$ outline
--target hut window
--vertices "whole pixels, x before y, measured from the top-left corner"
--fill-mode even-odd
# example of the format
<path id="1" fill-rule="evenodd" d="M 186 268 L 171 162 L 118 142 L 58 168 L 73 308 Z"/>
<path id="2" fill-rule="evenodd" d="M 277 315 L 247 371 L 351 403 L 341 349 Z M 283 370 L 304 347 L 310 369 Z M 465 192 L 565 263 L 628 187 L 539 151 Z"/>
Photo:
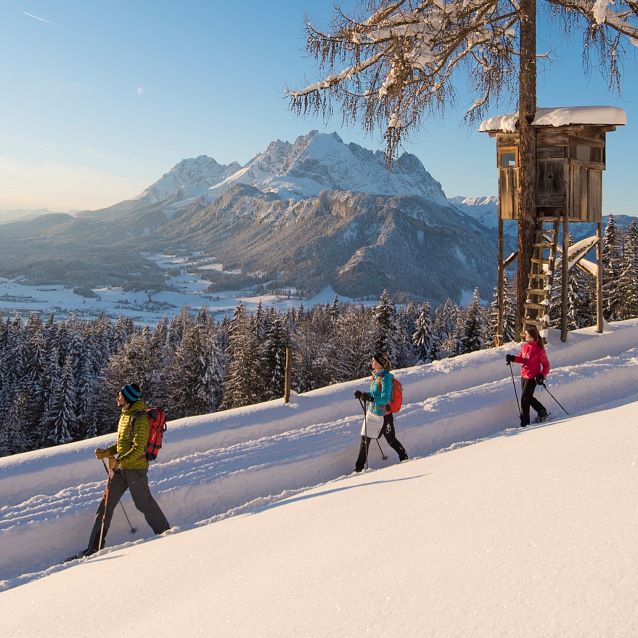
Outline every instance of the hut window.
<path id="1" fill-rule="evenodd" d="M 596 147 L 583 144 L 577 144 L 575 150 L 575 159 L 586 162 L 591 162 L 602 163 L 602 147 Z"/>
<path id="2" fill-rule="evenodd" d="M 515 152 L 502 152 L 500 155 L 500 167 L 506 168 L 509 167 L 516 167 L 516 156 Z"/>

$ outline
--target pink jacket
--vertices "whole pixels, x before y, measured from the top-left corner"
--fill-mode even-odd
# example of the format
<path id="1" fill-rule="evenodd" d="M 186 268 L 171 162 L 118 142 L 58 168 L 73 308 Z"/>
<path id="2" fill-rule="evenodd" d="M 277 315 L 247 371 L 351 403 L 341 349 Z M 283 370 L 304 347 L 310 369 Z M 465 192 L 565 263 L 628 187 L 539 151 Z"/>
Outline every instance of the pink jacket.
<path id="1" fill-rule="evenodd" d="M 524 378 L 533 379 L 541 373 L 545 378 L 550 370 L 550 364 L 544 348 L 535 342 L 528 342 L 523 345 L 519 355 L 514 357 L 514 362 L 522 364 L 521 375 Z"/>

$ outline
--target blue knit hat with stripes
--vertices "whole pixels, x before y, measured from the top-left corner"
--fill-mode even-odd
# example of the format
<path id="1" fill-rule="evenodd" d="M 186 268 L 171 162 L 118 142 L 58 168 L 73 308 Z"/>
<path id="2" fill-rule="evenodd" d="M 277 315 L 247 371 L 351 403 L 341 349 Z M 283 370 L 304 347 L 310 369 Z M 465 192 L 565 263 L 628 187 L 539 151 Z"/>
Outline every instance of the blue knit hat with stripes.
<path id="1" fill-rule="evenodd" d="M 122 395 L 128 403 L 133 403 L 141 397 L 141 391 L 139 385 L 134 383 L 130 383 L 125 385 L 121 387 L 120 391 Z"/>

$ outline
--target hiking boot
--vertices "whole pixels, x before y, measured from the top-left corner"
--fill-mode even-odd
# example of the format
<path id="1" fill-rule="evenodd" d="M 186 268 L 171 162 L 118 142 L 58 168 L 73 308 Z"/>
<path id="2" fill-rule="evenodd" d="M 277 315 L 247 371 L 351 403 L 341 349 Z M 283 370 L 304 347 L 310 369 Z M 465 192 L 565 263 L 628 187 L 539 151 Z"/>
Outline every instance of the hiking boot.
<path id="1" fill-rule="evenodd" d="M 550 413 L 547 411 L 541 411 L 543 412 L 539 412 L 534 422 L 541 423 L 544 421 L 549 417 Z"/>

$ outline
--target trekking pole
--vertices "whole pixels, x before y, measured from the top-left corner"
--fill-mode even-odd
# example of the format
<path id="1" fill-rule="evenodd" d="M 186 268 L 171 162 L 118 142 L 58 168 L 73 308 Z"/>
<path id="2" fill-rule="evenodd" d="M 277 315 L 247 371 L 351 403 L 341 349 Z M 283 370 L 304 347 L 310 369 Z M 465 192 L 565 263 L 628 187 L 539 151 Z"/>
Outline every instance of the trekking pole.
<path id="1" fill-rule="evenodd" d="M 359 400 L 364 412 L 364 435 L 365 457 L 365 469 L 368 469 L 368 452 L 369 444 L 367 434 L 367 413 L 366 400 L 359 398 Z"/>
<path id="2" fill-rule="evenodd" d="M 130 531 L 133 535 L 137 530 L 132 525 L 123 505 L 121 501 L 120 500 L 120 505 L 127 521 L 130 529 Z M 102 462 L 106 472 L 109 477 L 109 481 L 110 481 L 111 475 L 103 459 L 102 458 Z"/>
<path id="3" fill-rule="evenodd" d="M 380 445 L 379 438 L 377 438 L 375 439 L 379 447 L 381 454 L 381 456 L 383 460 L 387 460 L 388 459 L 387 455 L 385 455 Z"/>
<path id="4" fill-rule="evenodd" d="M 101 550 L 103 546 L 104 532 L 106 516 L 110 489 L 111 479 L 112 476 L 109 470 L 108 475 L 107 484 L 104 495 L 104 508 L 103 512 L 98 546 L 98 550 Z"/>
<path id="5" fill-rule="evenodd" d="M 545 389 L 552 398 L 566 414 L 567 415 L 569 416 L 569 414 L 566 410 L 562 405 L 549 390 L 545 384 L 545 381 L 538 385 L 540 385 Z"/>
<path id="6" fill-rule="evenodd" d="M 507 363 L 510 369 L 511 377 L 515 394 L 519 413 L 520 415 L 521 411 L 521 410 L 515 383 L 514 379 L 513 374 L 511 363 Z"/>

